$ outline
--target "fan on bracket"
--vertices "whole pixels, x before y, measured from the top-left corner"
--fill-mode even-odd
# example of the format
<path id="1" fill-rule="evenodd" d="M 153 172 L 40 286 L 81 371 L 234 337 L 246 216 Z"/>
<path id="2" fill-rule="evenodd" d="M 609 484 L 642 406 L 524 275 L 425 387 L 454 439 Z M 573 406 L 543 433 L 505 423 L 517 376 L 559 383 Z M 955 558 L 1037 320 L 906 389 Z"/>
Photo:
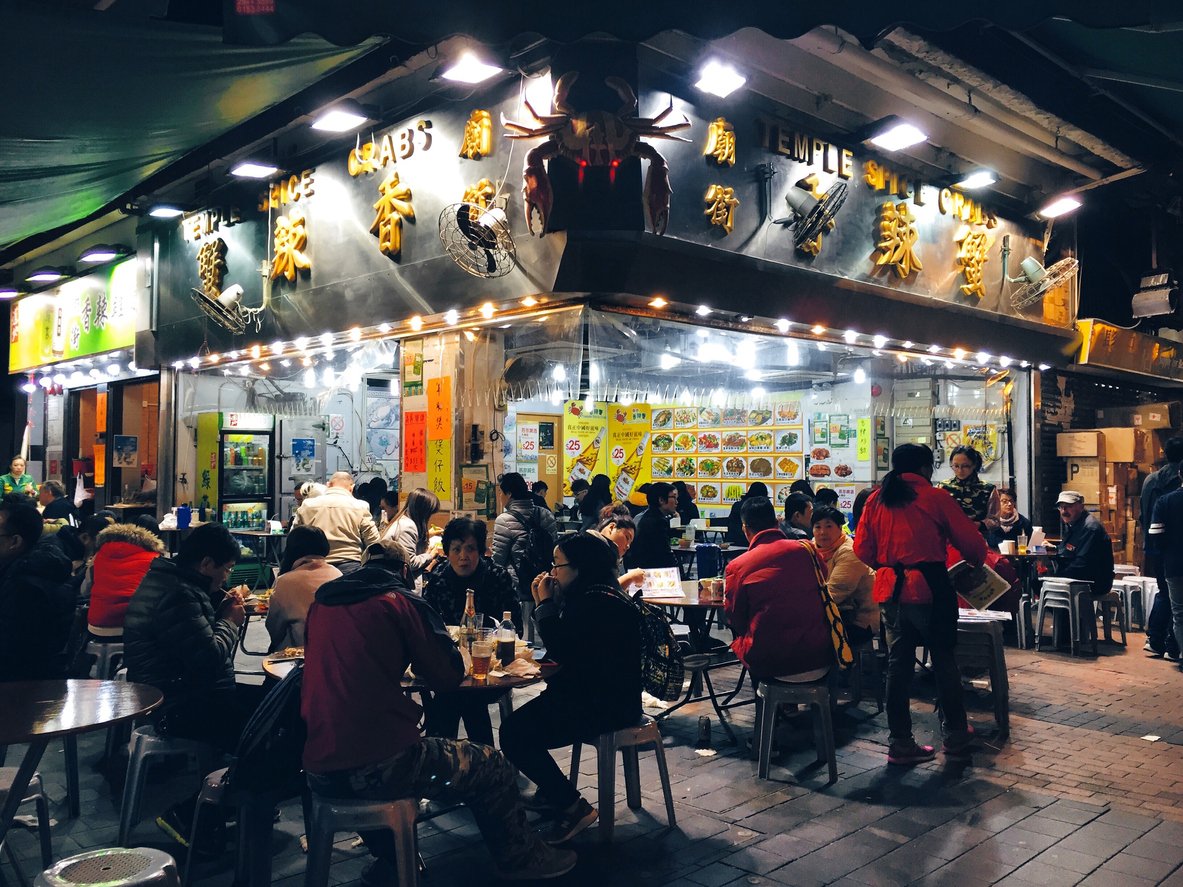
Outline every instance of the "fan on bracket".
<path id="1" fill-rule="evenodd" d="M 815 198 L 812 193 L 799 184 L 789 189 L 785 198 L 794 215 L 788 218 L 773 220 L 777 224 L 793 224 L 794 247 L 800 249 L 804 245 L 826 231 L 836 217 L 846 200 L 848 192 L 848 185 L 842 181 L 835 181 L 820 198 Z"/>
<path id="2" fill-rule="evenodd" d="M 243 289 L 241 285 L 235 284 L 227 288 L 217 298 L 212 298 L 199 288 L 191 288 L 192 298 L 206 316 L 233 334 L 242 334 L 245 330 L 248 317 L 241 304 Z"/>
<path id="3" fill-rule="evenodd" d="M 445 207 L 439 218 L 439 234 L 442 244 L 456 264 L 468 273 L 481 278 L 496 278 L 508 274 L 516 264 L 516 249 L 505 213 L 499 208 L 485 208 L 473 203 L 459 203 Z"/>
<path id="4" fill-rule="evenodd" d="M 1011 282 L 1025 281 L 1022 285 L 1011 294 L 1011 304 L 1013 309 L 1022 310 L 1031 306 L 1040 301 L 1046 293 L 1072 280 L 1078 271 L 1078 260 L 1070 257 L 1058 261 L 1045 270 L 1036 259 L 1029 257 L 1022 260 L 1020 266 L 1023 273 L 1019 278 L 1006 278 Z"/>

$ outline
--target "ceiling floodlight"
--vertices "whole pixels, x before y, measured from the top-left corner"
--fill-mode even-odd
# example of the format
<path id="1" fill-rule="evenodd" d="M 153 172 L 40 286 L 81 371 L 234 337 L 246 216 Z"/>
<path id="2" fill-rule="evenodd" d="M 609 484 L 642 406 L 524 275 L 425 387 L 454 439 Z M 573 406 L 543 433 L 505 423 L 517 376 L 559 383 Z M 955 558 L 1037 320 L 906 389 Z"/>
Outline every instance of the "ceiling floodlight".
<path id="1" fill-rule="evenodd" d="M 230 170 L 231 175 L 242 178 L 263 179 L 273 176 L 279 172 L 279 168 L 272 164 L 249 160 L 243 160 L 234 165 Z"/>
<path id="2" fill-rule="evenodd" d="M 702 69 L 699 79 L 695 85 L 697 89 L 722 98 L 726 97 L 746 83 L 746 78 L 737 72 L 731 65 L 715 60 L 710 60 Z"/>
<path id="3" fill-rule="evenodd" d="M 152 207 L 149 211 L 148 215 L 155 218 L 166 219 L 176 218 L 182 215 L 184 211 L 180 208 L 174 205 L 164 204 L 160 204 Z"/>
<path id="4" fill-rule="evenodd" d="M 874 145 L 884 151 L 893 152 L 927 141 L 927 135 L 914 125 L 895 116 L 889 116 L 877 122 L 866 130 L 865 142 Z"/>
<path id="5" fill-rule="evenodd" d="M 0 300 L 10 300 L 15 298 L 22 293 L 15 285 L 7 284 L 2 284 L 0 287 Z"/>
<path id="6" fill-rule="evenodd" d="M 1057 217 L 1073 211 L 1082 205 L 1082 201 L 1071 195 L 1065 195 L 1054 200 L 1039 210 L 1038 214 L 1044 218 L 1048 219 Z"/>
<path id="7" fill-rule="evenodd" d="M 92 264 L 111 262 L 129 253 L 128 247 L 120 245 L 97 245 L 89 248 L 80 255 L 79 261 Z"/>
<path id="8" fill-rule="evenodd" d="M 954 186 L 962 190 L 973 190 L 983 188 L 995 184 L 998 180 L 996 174 L 991 170 L 982 168 L 975 170 L 964 176 L 961 180 L 954 183 Z"/>
<path id="9" fill-rule="evenodd" d="M 472 51 L 466 51 L 449 67 L 444 70 L 440 76 L 444 79 L 455 82 L 474 84 L 480 83 L 503 72 L 503 68 L 483 63 Z"/>
<path id="10" fill-rule="evenodd" d="M 30 283 L 50 283 L 58 281 L 66 276 L 65 272 L 59 268 L 47 266 L 34 270 L 25 280 Z"/>
<path id="11" fill-rule="evenodd" d="M 351 131 L 358 128 L 372 118 L 361 104 L 351 99 L 345 99 L 322 112 L 311 125 L 312 129 L 320 131 L 336 133 Z"/>

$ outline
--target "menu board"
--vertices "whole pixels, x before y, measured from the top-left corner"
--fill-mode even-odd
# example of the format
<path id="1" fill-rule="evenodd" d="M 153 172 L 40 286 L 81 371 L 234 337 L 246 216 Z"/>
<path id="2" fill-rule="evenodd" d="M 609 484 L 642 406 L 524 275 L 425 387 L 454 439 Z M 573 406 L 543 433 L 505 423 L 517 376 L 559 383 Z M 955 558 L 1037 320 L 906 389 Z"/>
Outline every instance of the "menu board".
<path id="1" fill-rule="evenodd" d="M 786 491 L 791 482 L 803 477 L 805 437 L 800 400 L 786 400 L 758 408 L 726 408 L 659 405 L 651 408 L 650 473 L 653 480 L 682 480 L 693 490 L 699 505 L 731 504 L 742 497 L 750 483 L 761 480 L 771 486 L 782 480 Z"/>

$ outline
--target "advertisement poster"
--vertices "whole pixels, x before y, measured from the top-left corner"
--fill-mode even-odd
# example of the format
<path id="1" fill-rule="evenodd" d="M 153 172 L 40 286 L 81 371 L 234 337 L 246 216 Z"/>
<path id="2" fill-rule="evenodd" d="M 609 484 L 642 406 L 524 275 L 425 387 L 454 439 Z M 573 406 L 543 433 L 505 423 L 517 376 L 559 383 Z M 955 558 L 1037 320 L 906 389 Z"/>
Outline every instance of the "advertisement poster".
<path id="1" fill-rule="evenodd" d="M 450 441 L 444 440 L 434 441 L 428 441 L 426 449 L 427 463 L 428 489 L 439 497 L 442 503 L 449 503 L 453 497 L 452 451 Z"/>
<path id="2" fill-rule="evenodd" d="M 401 377 L 404 396 L 412 396 L 424 394 L 423 377 L 423 365 L 424 343 L 422 339 L 407 340 L 403 345 L 402 356 L 402 370 Z"/>
<path id="3" fill-rule="evenodd" d="M 563 496 L 571 496 L 571 482 L 576 479 L 583 479 L 589 482 L 594 475 L 607 472 L 607 448 L 605 444 L 607 429 L 606 403 L 589 404 L 581 399 L 564 403 L 563 420 Z"/>
<path id="4" fill-rule="evenodd" d="M 457 504 L 459 508 L 473 511 L 478 515 L 484 514 L 485 508 L 485 485 L 488 480 L 488 466 L 483 464 L 462 464 L 461 469 L 461 493 L 460 500 Z M 481 496 L 478 501 L 478 490 Z"/>
<path id="5" fill-rule="evenodd" d="M 452 410 L 452 380 L 450 376 L 442 376 L 430 380 L 426 383 L 428 403 L 427 418 L 427 430 L 428 438 L 434 441 L 451 440 L 453 433 Z"/>
<path id="6" fill-rule="evenodd" d="M 631 492 L 651 479 L 650 472 L 649 444 L 652 437 L 650 428 L 651 408 L 648 404 L 634 404 L 629 406 L 609 405 L 608 428 L 609 460 L 608 473 L 614 501 L 626 501 Z"/>
<path id="7" fill-rule="evenodd" d="M 535 422 L 522 422 L 517 427 L 517 461 L 520 468 L 523 463 L 537 463 L 539 444 L 539 424 Z"/>
<path id="8" fill-rule="evenodd" d="M 398 395 L 393 394 L 383 394 L 370 391 L 366 397 L 366 426 L 365 433 L 367 453 L 371 456 L 374 463 L 398 463 L 400 455 L 399 415 L 400 404 Z"/>
<path id="9" fill-rule="evenodd" d="M 113 435 L 112 468 L 120 469 L 137 467 L 138 459 L 138 437 L 131 435 Z"/>
<path id="10" fill-rule="evenodd" d="M 96 487 L 101 487 L 105 486 L 105 463 L 106 449 L 105 444 L 101 444 L 95 443 L 93 447 L 94 473 L 94 483 Z"/>
<path id="11" fill-rule="evenodd" d="M 293 473 L 308 474 L 314 472 L 315 458 L 315 438 L 292 438 Z"/>
<path id="12" fill-rule="evenodd" d="M 426 430 L 427 413 L 423 411 L 411 411 L 406 413 L 403 442 L 404 470 L 408 473 L 421 473 L 427 471 Z"/>

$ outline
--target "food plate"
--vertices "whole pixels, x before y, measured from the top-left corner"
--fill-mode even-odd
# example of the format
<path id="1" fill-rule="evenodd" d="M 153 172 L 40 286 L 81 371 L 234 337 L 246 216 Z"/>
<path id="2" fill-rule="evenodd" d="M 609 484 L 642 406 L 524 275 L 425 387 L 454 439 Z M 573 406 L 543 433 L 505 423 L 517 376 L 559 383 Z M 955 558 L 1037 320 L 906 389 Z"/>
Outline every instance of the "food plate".
<path id="1" fill-rule="evenodd" d="M 761 456 L 748 459 L 748 476 L 754 478 L 767 478 L 772 476 L 773 472 L 773 463 L 770 457 Z"/>
<path id="2" fill-rule="evenodd" d="M 715 427 L 720 425 L 722 420 L 722 414 L 718 409 L 712 408 L 702 408 L 699 412 L 698 423 L 700 427 Z"/>
<path id="3" fill-rule="evenodd" d="M 772 423 L 773 414 L 772 410 L 766 409 L 756 409 L 750 411 L 748 417 L 748 425 L 757 426 L 767 425 Z"/>
<path id="4" fill-rule="evenodd" d="M 652 418 L 652 429 L 667 429 L 673 426 L 673 410 L 669 409 L 662 409 L 654 412 Z"/>
<path id="5" fill-rule="evenodd" d="M 777 434 L 776 446 L 777 452 L 801 452 L 802 446 L 800 432 L 794 431 L 782 431 Z"/>
<path id="6" fill-rule="evenodd" d="M 696 426 L 698 421 L 698 410 L 695 408 L 679 408 L 674 410 L 674 425 L 678 428 L 692 428 Z"/>
<path id="7" fill-rule="evenodd" d="M 746 432 L 740 431 L 729 431 L 722 434 L 722 448 L 723 452 L 744 452 L 747 447 L 747 436 Z"/>
<path id="8" fill-rule="evenodd" d="M 800 401 L 789 401 L 776 404 L 775 410 L 775 421 L 777 425 L 793 425 L 802 423 L 801 416 Z"/>
<path id="9" fill-rule="evenodd" d="M 717 457 L 699 457 L 697 467 L 697 473 L 699 477 L 708 478 L 716 478 L 720 476 L 722 468 L 722 460 Z"/>
<path id="10" fill-rule="evenodd" d="M 775 458 L 774 461 L 775 472 L 777 478 L 787 480 L 795 480 L 801 477 L 802 460 L 798 457 L 783 455 Z"/>
<path id="11" fill-rule="evenodd" d="M 673 476 L 673 459 L 669 457 L 654 457 L 652 461 L 652 476 L 656 478 L 668 478 Z"/>
<path id="12" fill-rule="evenodd" d="M 692 453 L 696 451 L 696 434 L 689 432 L 680 432 L 674 436 L 673 445 L 674 451 L 678 453 Z"/>
<path id="13" fill-rule="evenodd" d="M 718 503 L 720 500 L 720 485 L 716 483 L 711 483 L 699 483 L 697 491 L 697 498 L 698 502 L 703 504 Z"/>
<path id="14" fill-rule="evenodd" d="M 748 450 L 752 452 L 770 452 L 773 450 L 774 438 L 774 434 L 770 431 L 748 431 Z"/>
<path id="15" fill-rule="evenodd" d="M 747 424 L 748 416 L 748 410 L 740 408 L 730 408 L 723 411 L 722 424 L 726 426 L 742 426 Z"/>
<path id="16" fill-rule="evenodd" d="M 723 486 L 723 500 L 724 504 L 732 504 L 742 498 L 746 491 L 746 486 L 741 483 L 728 483 Z"/>
<path id="17" fill-rule="evenodd" d="M 695 459 L 689 456 L 683 456 L 675 459 L 674 464 L 674 475 L 679 478 L 691 478 L 695 476 L 696 468 Z"/>
<path id="18" fill-rule="evenodd" d="M 723 477 L 734 478 L 746 476 L 747 470 L 747 462 L 743 457 L 737 456 L 732 456 L 723 458 Z"/>
<path id="19" fill-rule="evenodd" d="M 718 452 L 720 449 L 720 434 L 716 432 L 703 432 L 698 434 L 698 448 L 700 452 Z"/>
<path id="20" fill-rule="evenodd" d="M 651 448 L 654 453 L 664 453 L 672 451 L 674 438 L 672 434 L 663 432 L 653 435 L 651 442 Z"/>

